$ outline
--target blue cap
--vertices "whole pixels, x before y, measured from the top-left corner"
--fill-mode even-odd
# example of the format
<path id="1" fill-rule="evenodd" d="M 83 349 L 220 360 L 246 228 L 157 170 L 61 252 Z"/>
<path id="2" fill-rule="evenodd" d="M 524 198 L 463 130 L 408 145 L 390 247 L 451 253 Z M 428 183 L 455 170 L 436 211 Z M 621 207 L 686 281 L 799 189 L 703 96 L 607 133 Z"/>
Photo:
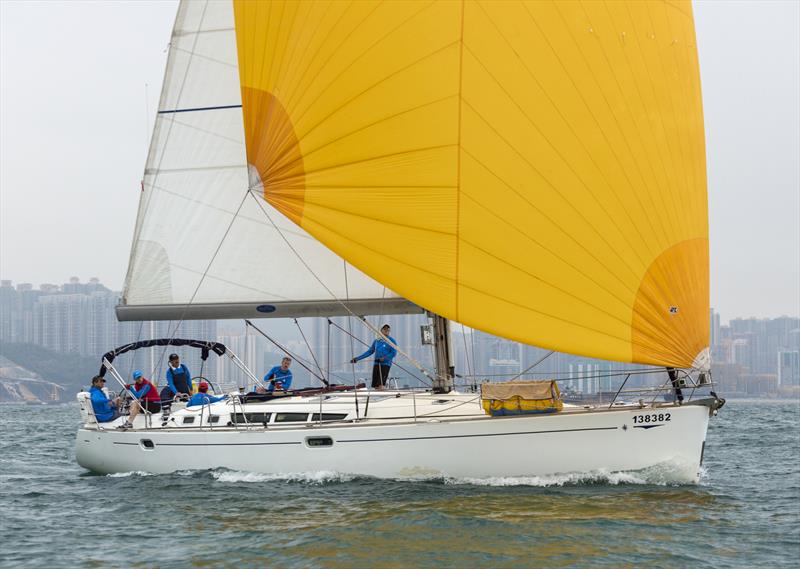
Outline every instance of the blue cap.
<path id="1" fill-rule="evenodd" d="M 134 380 L 141 378 L 143 375 L 143 373 L 141 371 L 137 370 L 133 372 L 132 376 Z"/>

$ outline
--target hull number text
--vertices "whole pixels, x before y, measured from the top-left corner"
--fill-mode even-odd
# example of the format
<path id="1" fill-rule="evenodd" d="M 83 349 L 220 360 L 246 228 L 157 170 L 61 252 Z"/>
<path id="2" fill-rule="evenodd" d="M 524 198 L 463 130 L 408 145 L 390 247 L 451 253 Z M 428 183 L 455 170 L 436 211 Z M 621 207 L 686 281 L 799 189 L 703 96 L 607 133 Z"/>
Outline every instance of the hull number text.
<path id="1" fill-rule="evenodd" d="M 633 417 L 633 423 L 636 424 L 656 423 L 663 422 L 667 422 L 671 420 L 671 413 L 659 413 L 657 414 L 635 415 Z"/>

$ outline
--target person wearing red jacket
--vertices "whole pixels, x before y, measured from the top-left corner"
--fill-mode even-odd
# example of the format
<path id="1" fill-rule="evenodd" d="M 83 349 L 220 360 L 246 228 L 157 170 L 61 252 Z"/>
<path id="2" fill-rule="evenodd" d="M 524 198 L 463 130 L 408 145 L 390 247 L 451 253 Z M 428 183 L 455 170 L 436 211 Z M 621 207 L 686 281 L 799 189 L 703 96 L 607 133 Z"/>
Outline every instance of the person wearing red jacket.
<path id="1" fill-rule="evenodd" d="M 133 372 L 133 378 L 135 382 L 133 385 L 126 385 L 126 389 L 132 395 L 134 399 L 131 405 L 129 419 L 121 426 L 124 428 L 132 428 L 135 417 L 144 409 L 150 413 L 157 413 L 161 411 L 160 396 L 156 388 L 148 379 L 144 378 L 141 371 L 137 370 Z"/>

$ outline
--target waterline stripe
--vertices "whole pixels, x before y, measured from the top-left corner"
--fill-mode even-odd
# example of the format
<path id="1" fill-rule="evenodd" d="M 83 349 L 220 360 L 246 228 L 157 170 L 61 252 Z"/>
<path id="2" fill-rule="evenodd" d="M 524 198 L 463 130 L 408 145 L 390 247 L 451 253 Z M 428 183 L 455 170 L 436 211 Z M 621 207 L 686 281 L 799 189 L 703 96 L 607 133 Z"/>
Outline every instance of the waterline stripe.
<path id="1" fill-rule="evenodd" d="M 170 114 L 188 112 L 203 111 L 216 110 L 237 108 L 241 108 L 243 106 L 240 104 L 238 105 L 232 105 L 220 106 L 208 107 L 194 108 L 180 109 L 166 110 L 158 111 L 158 114 Z"/>

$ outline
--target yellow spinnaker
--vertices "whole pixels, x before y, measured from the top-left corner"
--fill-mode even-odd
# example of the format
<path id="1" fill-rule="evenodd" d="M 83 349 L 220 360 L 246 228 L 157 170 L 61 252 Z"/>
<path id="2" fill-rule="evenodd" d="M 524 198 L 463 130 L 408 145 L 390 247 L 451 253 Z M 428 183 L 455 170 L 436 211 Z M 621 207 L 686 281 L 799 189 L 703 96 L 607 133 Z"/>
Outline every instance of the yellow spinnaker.
<path id="1" fill-rule="evenodd" d="M 691 3 L 683 1 L 527 2 L 512 1 L 352 2 L 234 0 L 234 8 L 248 160 L 260 174 L 265 199 L 349 262 L 396 292 L 430 310 L 480 330 L 541 347 L 611 360 L 689 367 L 708 343 L 708 237 L 705 157 L 701 95 Z"/>

